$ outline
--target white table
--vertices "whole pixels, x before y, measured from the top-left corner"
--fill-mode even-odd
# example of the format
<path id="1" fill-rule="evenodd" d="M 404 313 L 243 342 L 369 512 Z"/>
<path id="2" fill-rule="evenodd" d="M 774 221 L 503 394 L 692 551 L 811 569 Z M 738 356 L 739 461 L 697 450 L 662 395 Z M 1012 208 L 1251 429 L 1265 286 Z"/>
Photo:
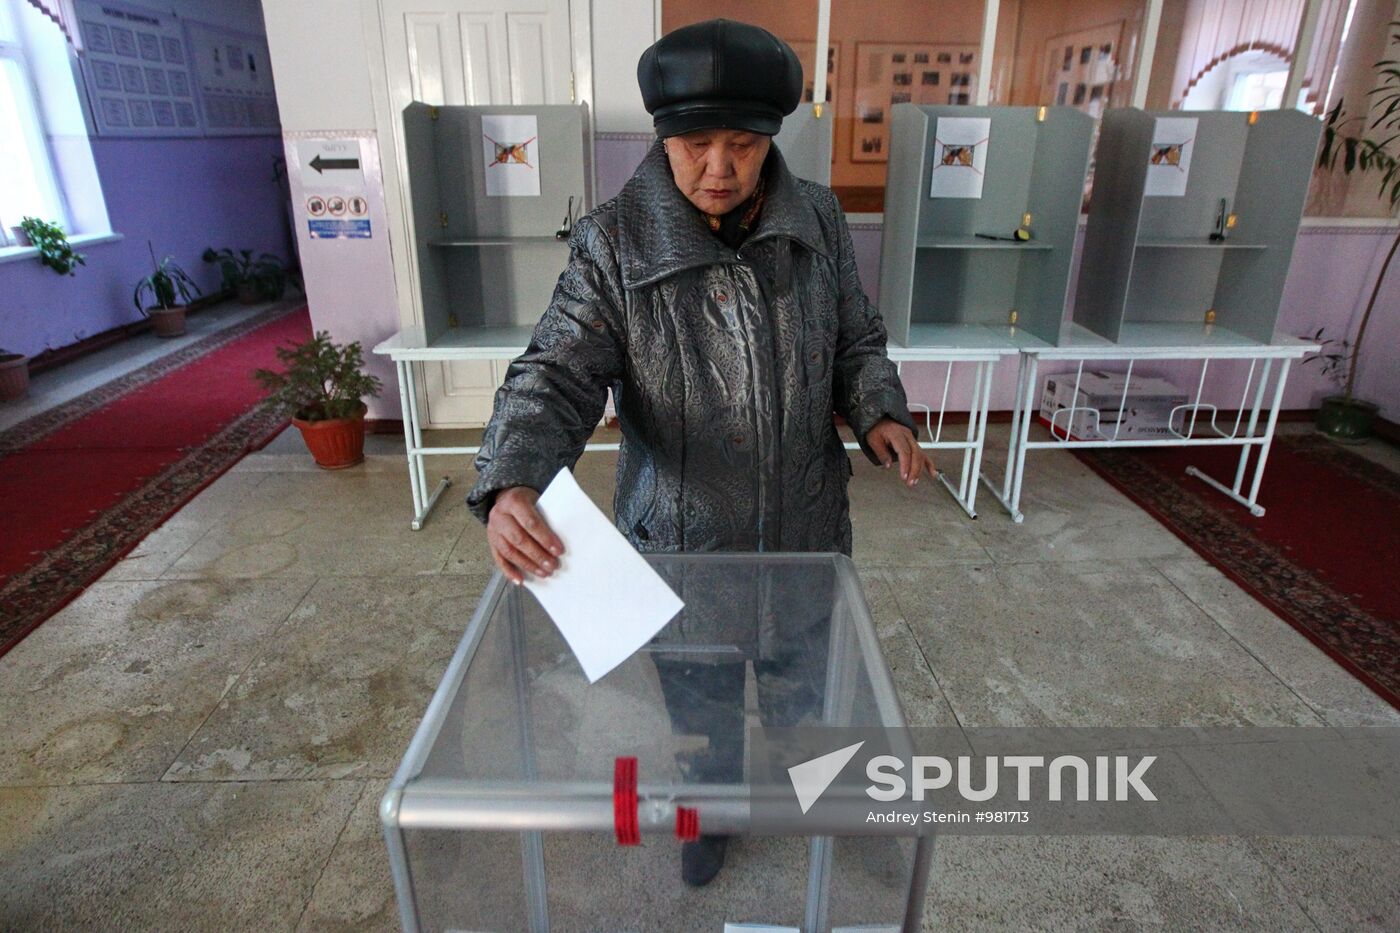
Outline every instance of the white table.
<path id="1" fill-rule="evenodd" d="M 1021 351 L 1007 463 L 1000 489 L 985 475 L 980 477 L 1018 524 L 1025 519 L 1020 507 L 1026 456 L 1029 450 L 1053 448 L 1235 446 L 1242 448 L 1232 485 L 1227 485 L 1191 465 L 1186 472 L 1247 507 L 1256 518 L 1266 512 L 1257 500 L 1283 396 L 1291 362 L 1319 349 L 1317 344 L 1295 339 L 1266 344 L 1246 338 L 1218 325 L 1160 324 L 1125 324 L 1116 344 L 1073 324 L 1066 340 L 1055 346 L 1024 347 Z M 1061 409 L 1052 416 L 1049 441 L 1030 441 L 1029 431 L 1036 404 L 1039 361 L 1076 361 L 1078 365 L 1071 399 L 1076 402 L 1085 361 L 1127 362 L 1126 377 L 1118 411 L 1120 417 L 1111 437 L 1094 440 L 1073 439 L 1069 431 L 1077 412 L 1091 413 L 1098 423 L 1099 410 L 1082 405 Z M 1135 363 L 1146 360 L 1201 361 L 1194 400 L 1173 410 L 1168 437 L 1126 440 L 1118 437 Z M 1249 361 L 1249 370 L 1233 422 L 1227 432 L 1218 422 L 1218 406 L 1201 402 L 1209 365 L 1218 360 Z M 1251 449 L 1259 450 L 1246 493 L 1244 488 Z M 1271 378 L 1273 382 L 1271 402 L 1261 430 L 1260 419 Z M 1176 428 L 1176 414 L 1181 413 L 1181 431 Z M 1198 421 L 1204 436 L 1197 436 Z M 1208 412 L 1208 423 L 1200 417 Z"/>
<path id="2" fill-rule="evenodd" d="M 939 472 L 939 481 L 969 517 L 976 518 L 977 485 L 985 439 L 993 368 L 1000 359 L 1045 344 L 1015 329 L 975 325 L 914 325 L 908 346 L 890 344 L 888 354 L 901 372 L 906 362 L 946 364 L 941 395 L 936 411 L 932 405 L 911 402 L 911 408 L 924 412 L 930 439 L 919 442 L 925 448 L 962 451 L 961 469 L 956 485 L 943 470 Z M 427 456 L 475 456 L 480 446 L 425 446 L 413 364 L 418 362 L 512 359 L 525 352 L 532 330 L 524 327 L 453 328 L 429 344 L 421 328 L 407 328 L 372 348 L 375 354 L 388 356 L 396 363 L 414 514 L 410 527 L 419 531 L 450 482 L 445 474 L 430 488 L 425 463 Z M 965 435 L 960 439 L 943 439 L 948 400 L 955 376 L 961 379 L 970 369 L 972 396 Z M 585 450 L 618 450 L 618 443 L 589 443 Z M 858 444 L 846 443 L 847 449 L 858 449 Z"/>

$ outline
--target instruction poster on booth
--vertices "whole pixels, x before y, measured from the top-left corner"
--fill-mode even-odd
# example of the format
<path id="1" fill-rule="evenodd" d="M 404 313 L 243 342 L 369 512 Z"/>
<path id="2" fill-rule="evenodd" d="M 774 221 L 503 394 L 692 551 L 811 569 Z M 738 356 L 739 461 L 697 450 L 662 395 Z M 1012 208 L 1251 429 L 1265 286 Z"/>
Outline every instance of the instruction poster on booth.
<path id="1" fill-rule="evenodd" d="M 490 196 L 539 196 L 541 191 L 537 117 L 532 114 L 519 115 L 507 114 L 483 114 L 482 119 L 482 141 L 485 170 L 486 194 Z"/>
<path id="2" fill-rule="evenodd" d="M 297 141 L 298 168 L 303 191 L 303 205 L 310 239 L 369 239 L 373 236 L 361 159 L 359 139 L 311 138 Z"/>
<path id="3" fill-rule="evenodd" d="M 937 198 L 981 198 L 990 130 L 990 118 L 945 118 L 938 119 L 935 130 L 935 143 L 930 196 Z"/>
<path id="4" fill-rule="evenodd" d="M 1184 196 L 1186 191 L 1193 148 L 1198 122 L 1196 118 L 1157 118 L 1155 122 L 1144 194 L 1148 196 Z"/>

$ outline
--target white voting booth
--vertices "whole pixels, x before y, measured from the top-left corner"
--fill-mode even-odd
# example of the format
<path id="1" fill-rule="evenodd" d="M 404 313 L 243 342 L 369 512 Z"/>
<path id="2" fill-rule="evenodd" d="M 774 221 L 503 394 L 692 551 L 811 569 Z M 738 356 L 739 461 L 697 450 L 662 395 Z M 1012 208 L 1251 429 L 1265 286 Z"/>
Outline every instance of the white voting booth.
<path id="1" fill-rule="evenodd" d="M 1031 450 L 1077 446 L 1232 446 L 1241 451 L 1234 478 L 1192 473 L 1259 516 L 1261 483 L 1291 363 L 1318 349 L 1316 344 L 1277 334 L 1279 308 L 1321 124 L 1299 111 L 1150 113 L 1129 107 L 1104 114 L 1095 155 L 1095 182 L 1072 313 L 1065 309 L 1094 121 L 1074 108 L 894 105 L 881 256 L 879 307 L 890 335 L 888 354 L 901 370 L 909 362 L 933 367 L 942 384 L 936 399 L 914 402 L 923 447 L 961 453 L 960 461 L 940 461 L 940 483 L 973 519 L 981 482 L 1019 523 L 1026 458 Z M 432 455 L 470 456 L 479 449 L 425 444 L 414 367 L 428 361 L 510 359 L 523 351 L 568 253 L 551 232 L 569 195 L 583 211 L 593 205 L 586 107 L 431 107 L 414 103 L 405 112 L 406 151 L 411 165 L 415 243 L 422 283 L 424 327 L 404 330 L 374 348 L 398 366 L 416 530 L 450 482 L 430 480 L 424 461 Z M 1031 422 L 1038 407 L 1042 362 L 1073 367 L 1070 396 L 1077 398 L 1085 367 L 1123 373 L 1123 390 L 1115 402 L 1069 405 L 1058 420 L 1114 424 L 1114 430 L 1086 435 L 1055 429 L 1048 440 L 1032 439 Z M 1200 365 L 1193 392 L 1173 409 L 1166 432 L 1155 437 L 1124 435 L 1128 398 L 1156 365 L 1184 361 Z M 492 149 L 482 148 L 487 119 L 532 117 L 540 151 L 506 149 L 502 159 L 547 159 L 560 170 L 538 174 L 539 193 L 488 187 Z M 1008 457 L 999 483 L 981 470 L 996 363 L 1014 355 L 1018 365 Z M 801 108 L 784 127 L 791 162 L 817 174 L 830 147 L 830 123 Z M 1206 396 L 1212 368 L 1238 367 L 1244 387 L 1228 414 Z M 949 403 L 968 396 L 965 431 L 949 422 Z"/>

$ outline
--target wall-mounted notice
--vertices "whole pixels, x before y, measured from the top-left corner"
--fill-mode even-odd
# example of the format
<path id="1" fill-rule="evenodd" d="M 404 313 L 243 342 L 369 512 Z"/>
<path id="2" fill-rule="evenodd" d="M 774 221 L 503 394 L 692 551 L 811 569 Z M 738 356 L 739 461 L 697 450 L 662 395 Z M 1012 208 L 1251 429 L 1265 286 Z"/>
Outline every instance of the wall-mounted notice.
<path id="1" fill-rule="evenodd" d="M 296 147 L 301 193 L 309 238 L 314 239 L 372 239 L 372 229 L 366 193 L 360 140 L 356 138 L 327 138 L 312 137 L 297 139 Z"/>
<path id="2" fill-rule="evenodd" d="M 486 190 L 487 196 L 539 196 L 541 191 L 537 120 L 536 115 L 484 114 L 482 118 L 482 142 L 484 158 Z"/>
<path id="3" fill-rule="evenodd" d="M 1150 152 L 1144 196 L 1184 196 L 1189 178 L 1189 170 L 1198 122 L 1196 118 L 1156 118 Z"/>
<path id="4" fill-rule="evenodd" d="M 183 25 L 172 12 L 97 0 L 78 0 L 75 7 L 85 48 L 81 61 L 94 106 L 93 115 L 98 134 L 110 136 L 197 136 L 203 132 L 191 76 L 188 51 Z"/>
<path id="5" fill-rule="evenodd" d="M 276 134 L 280 127 L 268 50 L 265 37 L 187 19 L 185 25 L 189 40 L 191 62 L 197 79 L 207 136 Z"/>
<path id="6" fill-rule="evenodd" d="M 949 198 L 981 198 L 990 128 L 990 118 L 944 117 L 936 122 L 930 196 Z"/>

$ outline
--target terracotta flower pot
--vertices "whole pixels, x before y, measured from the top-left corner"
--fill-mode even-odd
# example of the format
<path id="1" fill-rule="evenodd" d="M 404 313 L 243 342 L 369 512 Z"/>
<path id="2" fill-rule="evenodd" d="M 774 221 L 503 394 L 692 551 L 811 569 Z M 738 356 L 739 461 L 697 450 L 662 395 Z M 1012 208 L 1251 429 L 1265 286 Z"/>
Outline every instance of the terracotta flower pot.
<path id="1" fill-rule="evenodd" d="M 176 337 L 186 334 L 185 318 L 186 314 L 186 306 L 177 306 L 172 308 L 151 308 L 147 311 L 151 319 L 154 331 L 159 337 Z"/>
<path id="2" fill-rule="evenodd" d="M 361 402 L 356 417 L 310 421 L 299 418 L 292 418 L 293 423 L 300 431 L 317 465 L 324 469 L 341 469 L 361 463 L 364 459 L 365 417 L 367 406 Z"/>
<path id="3" fill-rule="evenodd" d="M 28 356 L 20 354 L 2 354 L 0 358 L 0 401 L 9 401 L 21 398 L 27 394 L 29 385 Z"/>
<path id="4" fill-rule="evenodd" d="M 236 288 L 236 294 L 237 300 L 240 304 L 249 305 L 258 303 L 260 299 L 259 290 L 256 282 L 247 281 L 239 283 Z"/>

